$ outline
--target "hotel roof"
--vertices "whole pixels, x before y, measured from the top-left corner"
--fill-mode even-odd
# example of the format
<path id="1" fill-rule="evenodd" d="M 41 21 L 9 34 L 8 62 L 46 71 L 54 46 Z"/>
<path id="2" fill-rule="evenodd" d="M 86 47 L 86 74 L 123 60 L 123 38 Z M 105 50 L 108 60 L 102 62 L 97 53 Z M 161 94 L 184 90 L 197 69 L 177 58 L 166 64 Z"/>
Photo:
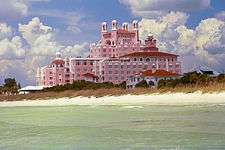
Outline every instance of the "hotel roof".
<path id="1" fill-rule="evenodd" d="M 98 78 L 99 77 L 91 73 L 86 73 L 81 76 L 88 77 Z"/>
<path id="2" fill-rule="evenodd" d="M 52 61 L 52 64 L 60 65 L 61 64 L 65 64 L 65 61 L 61 59 L 56 59 Z"/>
<path id="3" fill-rule="evenodd" d="M 120 56 L 123 57 L 146 57 L 151 56 L 162 57 L 175 56 L 173 57 L 178 56 L 178 55 L 173 54 L 164 52 L 154 51 L 150 51 L 148 52 L 136 52 L 124 55 L 125 56 Z"/>
<path id="4" fill-rule="evenodd" d="M 146 76 L 162 77 L 168 77 L 181 76 L 178 74 L 169 72 L 165 70 L 159 70 L 161 69 L 153 71 L 151 70 L 147 70 L 140 73 L 141 75 Z"/>

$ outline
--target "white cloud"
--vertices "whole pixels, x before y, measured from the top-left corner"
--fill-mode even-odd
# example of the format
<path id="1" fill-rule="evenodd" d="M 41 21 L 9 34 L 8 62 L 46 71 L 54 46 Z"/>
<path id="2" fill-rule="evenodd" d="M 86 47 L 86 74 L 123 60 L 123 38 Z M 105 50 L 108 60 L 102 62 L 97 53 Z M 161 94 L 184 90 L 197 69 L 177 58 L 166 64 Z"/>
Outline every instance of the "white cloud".
<path id="1" fill-rule="evenodd" d="M 52 0 L 0 0 L 0 21 L 6 21 L 18 19 L 27 16 L 29 13 L 29 9 L 32 4 L 32 3 L 39 2 L 49 2 Z"/>
<path id="2" fill-rule="evenodd" d="M 0 23 L 0 40 L 7 38 L 10 38 L 12 35 L 12 31 L 11 27 L 7 26 L 7 24 L 5 23 Z"/>
<path id="3" fill-rule="evenodd" d="M 154 18 L 156 17 L 166 15 L 164 14 L 170 11 L 185 11 L 185 12 L 202 9 L 208 8 L 210 5 L 210 1 L 212 0 L 119 0 L 121 3 L 129 7 L 134 15 L 141 16 L 147 18 Z"/>
<path id="4" fill-rule="evenodd" d="M 72 46 L 68 46 L 62 51 L 65 56 L 82 56 L 80 55 L 85 56 L 87 56 L 89 53 L 89 44 L 85 42 L 81 44 L 76 44 Z"/>
<path id="5" fill-rule="evenodd" d="M 29 5 L 27 1 L 25 0 L 0 0 L 0 20 L 5 20 L 3 21 L 17 19 L 21 17 L 26 16 L 28 12 L 28 5 Z"/>
<path id="6" fill-rule="evenodd" d="M 79 23 L 85 16 L 81 13 L 77 11 L 69 11 L 53 10 L 34 10 L 30 12 L 32 15 L 36 15 L 48 17 L 54 18 L 60 21 L 60 23 L 66 26 L 67 26 L 66 29 L 67 30 L 71 32 L 71 31 L 75 33 L 80 33 L 81 31 Z"/>
<path id="7" fill-rule="evenodd" d="M 6 39 L 0 40 L 0 59 L 8 59 L 23 58 L 25 54 L 25 51 L 22 46 L 22 42 L 20 37 L 16 36 L 17 37 L 13 37 L 12 40 Z"/>
<path id="8" fill-rule="evenodd" d="M 196 58 L 192 60 L 197 60 L 199 61 L 193 63 L 199 63 L 199 62 L 204 63 L 215 66 L 218 68 L 225 66 L 223 61 L 225 54 L 225 22 L 217 19 L 213 18 L 206 19 L 201 21 L 198 26 L 194 29 L 190 29 L 187 27 L 185 25 L 188 16 L 183 13 L 175 13 L 171 12 L 171 13 L 165 16 L 158 19 L 142 19 L 140 23 L 140 36 L 143 40 L 148 34 L 154 35 L 158 40 L 158 45 L 162 50 L 166 50 L 175 52 L 183 56 L 181 57 L 192 56 Z M 186 62 L 182 63 L 186 65 Z"/>
<path id="9" fill-rule="evenodd" d="M 6 24 L 0 25 L 0 36 L 3 38 L 0 42 L 0 68 L 1 76 L 10 76 L 16 74 L 18 80 L 23 81 L 22 83 L 35 83 L 35 79 L 36 69 L 41 66 L 47 65 L 55 55 L 56 51 L 61 51 L 64 56 L 76 56 L 85 55 L 88 49 L 88 43 L 75 44 L 72 46 L 66 46 L 61 44 L 55 40 L 55 31 L 52 27 L 44 25 L 39 18 L 36 17 L 26 24 L 19 24 L 18 30 L 22 36 L 22 37 L 17 36 L 13 37 L 11 36 L 13 35 L 11 27 L 8 27 Z M 22 42 L 23 39 L 26 42 Z M 26 53 L 24 52 L 26 48 Z"/>
<path id="10" fill-rule="evenodd" d="M 0 59 L 10 59 L 21 58 L 25 55 L 25 51 L 23 47 L 21 38 L 18 36 L 13 37 L 12 28 L 6 25 L 8 24 L 5 23 L 1 23 L 0 26 Z"/>
<path id="11" fill-rule="evenodd" d="M 24 39 L 26 39 L 27 42 L 32 46 L 38 38 L 42 35 L 46 35 L 50 33 L 52 33 L 52 28 L 48 26 L 43 25 L 43 24 L 38 17 L 33 18 L 28 24 L 21 25 L 23 24 L 19 24 L 19 31 L 22 35 Z"/>

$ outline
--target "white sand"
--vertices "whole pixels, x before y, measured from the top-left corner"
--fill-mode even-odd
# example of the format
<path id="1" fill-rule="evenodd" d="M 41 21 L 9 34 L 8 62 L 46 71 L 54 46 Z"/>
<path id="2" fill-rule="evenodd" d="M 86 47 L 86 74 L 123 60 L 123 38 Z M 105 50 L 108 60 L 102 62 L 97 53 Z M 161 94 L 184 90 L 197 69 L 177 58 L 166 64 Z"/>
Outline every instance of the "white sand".
<path id="1" fill-rule="evenodd" d="M 225 92 L 221 93 L 207 93 L 203 94 L 200 92 L 194 92 L 196 93 L 191 93 L 187 94 L 183 93 L 171 93 L 161 94 L 139 95 L 135 95 L 113 96 L 108 96 L 99 98 L 91 97 L 92 98 L 85 97 L 63 98 L 58 99 L 42 100 L 31 100 L 33 101 L 27 100 L 22 101 L 6 102 L 0 102 L 0 107 L 4 107 L 25 106 L 56 106 L 77 105 L 185 105 L 206 104 L 224 104 L 225 106 Z"/>

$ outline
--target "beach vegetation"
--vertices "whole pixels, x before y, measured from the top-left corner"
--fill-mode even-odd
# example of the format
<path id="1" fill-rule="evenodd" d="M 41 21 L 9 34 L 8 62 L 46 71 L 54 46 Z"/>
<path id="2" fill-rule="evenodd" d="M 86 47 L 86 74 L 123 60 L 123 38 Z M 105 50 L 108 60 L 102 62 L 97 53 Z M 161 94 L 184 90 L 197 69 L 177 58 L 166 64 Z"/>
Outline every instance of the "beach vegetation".
<path id="1" fill-rule="evenodd" d="M 17 94 L 18 94 L 18 91 L 21 87 L 19 82 L 18 84 L 15 78 L 7 78 L 4 80 L 4 84 L 1 86 L 0 87 L 0 94 L 8 95 Z"/>

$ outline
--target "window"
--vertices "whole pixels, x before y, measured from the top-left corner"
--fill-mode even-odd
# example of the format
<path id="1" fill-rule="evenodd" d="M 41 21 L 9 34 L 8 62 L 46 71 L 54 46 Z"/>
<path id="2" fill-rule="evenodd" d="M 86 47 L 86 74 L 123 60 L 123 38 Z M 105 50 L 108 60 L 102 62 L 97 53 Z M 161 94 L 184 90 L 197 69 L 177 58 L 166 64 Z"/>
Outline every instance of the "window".
<path id="1" fill-rule="evenodd" d="M 112 65 L 109 65 L 109 68 L 112 68 Z"/>
<path id="2" fill-rule="evenodd" d="M 166 68 L 166 64 L 164 64 L 164 68 Z"/>
<path id="3" fill-rule="evenodd" d="M 78 61 L 77 60 L 76 65 L 80 65 L 80 62 Z"/>
<path id="4" fill-rule="evenodd" d="M 146 64 L 144 67 L 145 71 L 148 67 Z"/>
<path id="5" fill-rule="evenodd" d="M 85 60 L 84 65 L 87 65 L 87 62 Z"/>
<path id="6" fill-rule="evenodd" d="M 149 62 L 150 60 L 150 58 L 146 58 L 146 62 Z"/>
<path id="7" fill-rule="evenodd" d="M 137 61 L 137 58 L 134 58 L 134 61 Z"/>
<path id="8" fill-rule="evenodd" d="M 156 67 L 155 63 L 154 65 L 153 63 L 152 68 L 155 69 Z"/>
<path id="9" fill-rule="evenodd" d="M 143 58 L 140 58 L 140 61 L 143 61 Z"/>

